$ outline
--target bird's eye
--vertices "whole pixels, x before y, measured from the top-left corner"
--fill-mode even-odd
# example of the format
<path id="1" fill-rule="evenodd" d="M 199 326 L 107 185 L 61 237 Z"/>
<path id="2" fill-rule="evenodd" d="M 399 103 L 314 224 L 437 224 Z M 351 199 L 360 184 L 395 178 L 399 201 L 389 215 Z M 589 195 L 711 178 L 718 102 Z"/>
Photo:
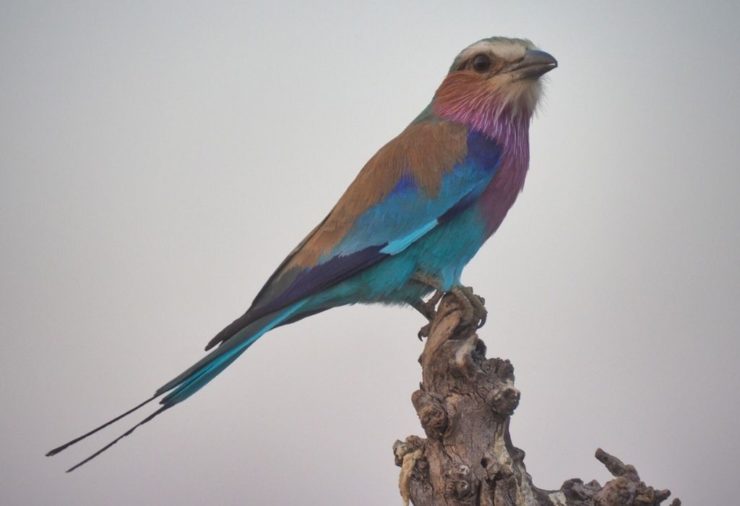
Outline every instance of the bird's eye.
<path id="1" fill-rule="evenodd" d="M 490 68 L 492 63 L 490 57 L 484 54 L 476 55 L 472 61 L 472 68 L 477 72 L 482 73 L 488 71 Z"/>

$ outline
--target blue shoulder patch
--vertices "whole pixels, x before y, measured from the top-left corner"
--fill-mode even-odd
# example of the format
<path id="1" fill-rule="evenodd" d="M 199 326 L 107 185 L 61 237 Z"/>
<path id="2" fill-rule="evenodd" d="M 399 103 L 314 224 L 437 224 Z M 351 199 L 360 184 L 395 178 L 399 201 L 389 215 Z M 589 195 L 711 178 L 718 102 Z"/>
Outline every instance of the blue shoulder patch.
<path id="1" fill-rule="evenodd" d="M 487 170 L 492 170 L 497 168 L 501 157 L 502 149 L 496 142 L 488 137 L 484 134 L 479 132 L 471 131 L 467 135 L 468 154 L 467 158 L 474 163 Z"/>

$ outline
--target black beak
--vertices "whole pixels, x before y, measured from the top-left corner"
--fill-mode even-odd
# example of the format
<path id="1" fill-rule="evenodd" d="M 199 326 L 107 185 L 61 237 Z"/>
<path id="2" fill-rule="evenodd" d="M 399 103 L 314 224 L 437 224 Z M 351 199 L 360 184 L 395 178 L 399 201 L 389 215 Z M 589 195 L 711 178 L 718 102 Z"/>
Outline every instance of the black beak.
<path id="1" fill-rule="evenodd" d="M 544 51 L 536 50 L 527 50 L 524 57 L 513 65 L 509 70 L 514 76 L 516 80 L 523 79 L 536 79 L 558 66 L 557 60 L 552 56 Z"/>

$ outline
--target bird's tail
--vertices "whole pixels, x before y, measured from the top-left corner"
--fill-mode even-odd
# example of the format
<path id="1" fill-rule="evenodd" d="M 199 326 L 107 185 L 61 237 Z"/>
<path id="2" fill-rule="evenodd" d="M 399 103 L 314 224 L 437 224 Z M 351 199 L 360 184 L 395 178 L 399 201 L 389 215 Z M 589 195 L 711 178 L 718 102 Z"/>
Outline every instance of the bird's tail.
<path id="1" fill-rule="evenodd" d="M 99 455 L 123 438 L 133 433 L 135 429 L 151 420 L 168 409 L 188 398 L 204 386 L 227 367 L 260 337 L 273 328 L 294 318 L 306 301 L 301 301 L 273 315 L 264 317 L 243 327 L 227 341 L 182 373 L 158 389 L 153 396 L 127 411 L 86 433 L 48 452 L 47 456 L 55 455 L 67 448 L 107 427 L 141 408 L 157 398 L 164 395 L 160 401 L 161 406 L 155 411 L 108 444 L 67 470 L 71 472 Z"/>

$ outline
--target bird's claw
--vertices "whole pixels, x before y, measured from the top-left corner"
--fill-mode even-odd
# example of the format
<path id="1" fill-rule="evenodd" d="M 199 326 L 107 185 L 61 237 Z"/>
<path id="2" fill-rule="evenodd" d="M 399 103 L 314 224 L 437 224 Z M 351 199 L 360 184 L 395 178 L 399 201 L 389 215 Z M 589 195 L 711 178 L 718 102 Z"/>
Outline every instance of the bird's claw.
<path id="1" fill-rule="evenodd" d="M 420 341 L 429 336 L 431 329 L 431 323 L 434 319 L 436 317 L 437 311 L 436 307 L 444 294 L 442 291 L 436 291 L 429 300 L 425 301 L 420 299 L 412 305 L 428 320 L 428 323 L 420 329 L 417 335 Z"/>
<path id="2" fill-rule="evenodd" d="M 464 286 L 453 287 L 451 292 L 457 299 L 462 307 L 462 325 L 473 325 L 478 329 L 485 325 L 488 313 L 484 305 L 485 299 L 473 293 L 472 288 Z"/>
<path id="3" fill-rule="evenodd" d="M 449 291 L 457 300 L 462 311 L 462 315 L 460 324 L 464 326 L 473 326 L 477 329 L 481 328 L 486 322 L 488 313 L 485 307 L 485 299 L 473 293 L 472 288 L 464 286 L 458 286 L 453 288 Z M 432 322 L 437 315 L 437 305 L 445 293 L 438 289 L 428 301 L 419 300 L 412 304 L 429 322 L 421 328 L 417 334 L 420 341 L 429 336 L 431 332 Z"/>

